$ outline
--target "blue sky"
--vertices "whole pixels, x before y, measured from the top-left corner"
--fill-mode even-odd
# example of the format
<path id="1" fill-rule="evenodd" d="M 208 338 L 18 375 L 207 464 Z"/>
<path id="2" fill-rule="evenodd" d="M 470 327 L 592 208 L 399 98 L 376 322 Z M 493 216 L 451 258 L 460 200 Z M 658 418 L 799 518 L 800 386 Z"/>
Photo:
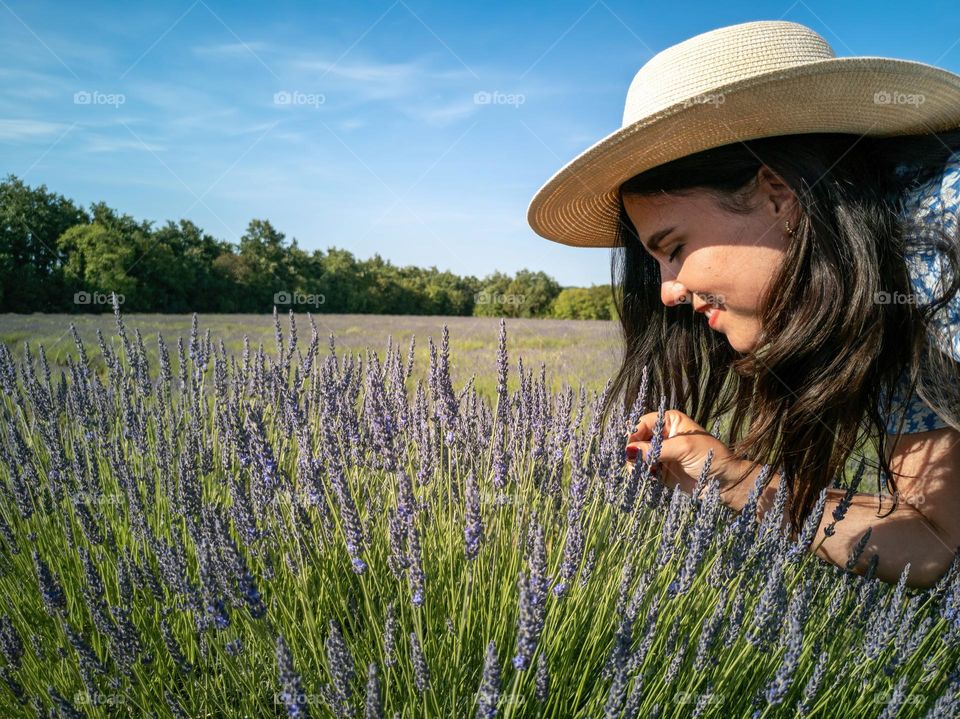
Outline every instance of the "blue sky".
<path id="1" fill-rule="evenodd" d="M 804 23 L 822 35 L 839 55 L 876 55 L 917 60 L 960 72 L 960 9 L 956 1 L 919 3 L 807 2 L 515 2 L 227 2 L 208 0 L 139 3 L 0 0 L 0 39 L 5 52 L 0 74 L 0 170 L 88 205 L 101 200 L 123 212 L 157 223 L 188 217 L 214 236 L 236 243 L 251 218 L 266 218 L 305 249 L 344 247 L 362 259 L 377 253 L 398 265 L 412 264 L 481 277 L 493 271 L 542 270 L 566 286 L 609 283 L 609 250 L 568 247 L 541 239 L 526 224 L 526 208 L 535 191 L 563 164 L 620 126 L 626 89 L 637 70 L 655 53 L 690 36 L 721 26 L 758 19 L 783 19 Z"/>

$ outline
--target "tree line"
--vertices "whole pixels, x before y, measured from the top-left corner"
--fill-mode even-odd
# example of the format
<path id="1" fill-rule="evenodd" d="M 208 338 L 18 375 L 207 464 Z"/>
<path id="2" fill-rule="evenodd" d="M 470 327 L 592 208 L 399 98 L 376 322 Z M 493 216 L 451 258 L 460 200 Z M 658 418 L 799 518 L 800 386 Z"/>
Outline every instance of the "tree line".
<path id="1" fill-rule="evenodd" d="M 398 267 L 378 255 L 362 260 L 343 248 L 306 251 L 264 219 L 251 219 L 238 245 L 212 237 L 188 219 L 159 226 L 119 213 L 102 202 L 92 203 L 89 210 L 41 185 L 33 188 L 9 174 L 0 185 L 0 312 L 111 312 L 110 292 L 116 293 L 125 312 L 189 313 L 256 313 L 292 310 L 299 312 L 535 317 L 567 319 L 614 319 L 610 286 L 562 287 L 545 273 L 522 269 L 512 276 L 497 271 L 481 279 L 412 266 Z"/>

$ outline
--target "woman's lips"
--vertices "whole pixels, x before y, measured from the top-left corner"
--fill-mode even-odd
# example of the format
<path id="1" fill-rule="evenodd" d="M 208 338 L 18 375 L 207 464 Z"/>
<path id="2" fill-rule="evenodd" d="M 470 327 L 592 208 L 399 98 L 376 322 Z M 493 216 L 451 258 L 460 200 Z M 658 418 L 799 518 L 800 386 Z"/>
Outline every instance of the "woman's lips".
<path id="1" fill-rule="evenodd" d="M 717 308 L 710 308 L 707 312 L 708 323 L 710 327 L 715 329 L 717 321 L 719 317 L 719 312 L 722 311 Z"/>

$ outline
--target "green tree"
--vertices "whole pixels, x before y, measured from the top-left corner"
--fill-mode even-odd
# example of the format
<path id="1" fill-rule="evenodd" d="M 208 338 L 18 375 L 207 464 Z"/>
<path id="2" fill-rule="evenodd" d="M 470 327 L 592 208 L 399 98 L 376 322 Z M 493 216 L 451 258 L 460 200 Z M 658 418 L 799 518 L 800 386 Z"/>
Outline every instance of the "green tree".
<path id="1" fill-rule="evenodd" d="M 533 272 L 525 269 L 517 272 L 507 291 L 508 299 L 505 312 L 508 316 L 521 317 L 542 317 L 549 316 L 550 307 L 554 299 L 562 291 L 560 285 L 553 279 L 541 271 Z"/>
<path id="2" fill-rule="evenodd" d="M 291 293 L 296 289 L 297 274 L 291 262 L 291 256 L 288 250 L 296 244 L 290 245 L 286 242 L 284 233 L 278 231 L 268 220 L 252 219 L 249 224 L 246 231 L 240 240 L 239 255 L 245 266 L 244 270 L 241 274 L 244 279 L 244 285 L 251 303 L 250 309 L 254 311 L 267 311 L 273 308 L 275 294 L 284 292 Z"/>
<path id="3" fill-rule="evenodd" d="M 571 287 L 561 291 L 554 301 L 551 308 L 551 316 L 558 319 L 591 319 L 608 320 L 615 316 L 609 284 L 587 288 Z"/>
<path id="4" fill-rule="evenodd" d="M 61 311 L 72 305 L 72 295 L 64 285 L 62 270 L 65 258 L 58 248 L 58 238 L 72 226 L 87 223 L 90 219 L 84 211 L 70 200 L 48 191 L 45 184 L 33 189 L 13 175 L 8 175 L 0 185 L 0 309 L 14 312 Z"/>
<path id="5" fill-rule="evenodd" d="M 496 271 L 480 281 L 480 287 L 476 294 L 473 315 L 490 317 L 503 316 L 515 316 L 504 311 L 506 296 L 511 285 L 511 278 L 502 272 Z"/>
<path id="6" fill-rule="evenodd" d="M 63 270 L 65 284 L 73 293 L 71 298 L 75 309 L 82 311 L 101 311 L 111 308 L 109 303 L 96 303 L 96 295 L 109 295 L 112 291 L 122 296 L 123 305 L 127 309 L 127 300 L 135 295 L 137 287 L 136 279 L 127 274 L 127 269 L 135 259 L 136 249 L 132 244 L 125 242 L 123 235 L 118 229 L 95 222 L 89 224 L 75 225 L 62 234 L 58 241 L 58 247 L 68 258 Z"/>

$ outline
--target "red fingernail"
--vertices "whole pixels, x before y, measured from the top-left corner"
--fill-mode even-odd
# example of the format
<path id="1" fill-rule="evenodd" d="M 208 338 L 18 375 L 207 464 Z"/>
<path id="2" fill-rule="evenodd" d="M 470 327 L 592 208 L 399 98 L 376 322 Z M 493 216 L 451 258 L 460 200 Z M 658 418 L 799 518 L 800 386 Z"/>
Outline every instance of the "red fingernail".
<path id="1" fill-rule="evenodd" d="M 638 455 L 639 449 L 634 446 L 628 446 L 626 449 L 626 456 L 629 461 L 634 461 Z"/>

